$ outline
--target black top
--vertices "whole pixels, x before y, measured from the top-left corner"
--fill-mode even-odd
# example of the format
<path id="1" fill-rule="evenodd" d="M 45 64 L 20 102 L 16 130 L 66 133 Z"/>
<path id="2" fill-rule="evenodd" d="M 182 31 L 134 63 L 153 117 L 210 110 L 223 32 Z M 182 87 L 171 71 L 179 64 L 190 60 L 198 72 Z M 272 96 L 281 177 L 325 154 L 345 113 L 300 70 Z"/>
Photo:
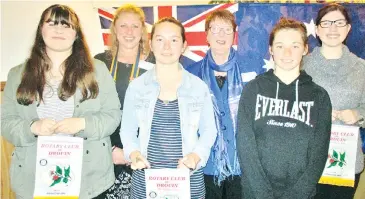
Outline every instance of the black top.
<path id="1" fill-rule="evenodd" d="M 242 179 L 244 198 L 262 198 L 269 199 L 280 198 L 284 199 L 301 198 L 311 198 L 315 192 L 316 185 L 320 178 L 327 160 L 329 142 L 331 133 L 331 102 L 328 94 L 324 89 L 313 82 L 311 77 L 302 71 L 299 77 L 290 84 L 285 84 L 270 70 L 248 83 L 242 92 L 238 114 L 237 129 L 237 150 L 244 177 Z"/>
<path id="2" fill-rule="evenodd" d="M 125 94 L 129 84 L 129 79 L 133 64 L 129 64 L 120 62 L 118 62 L 117 71 L 116 82 L 116 88 L 120 102 L 121 106 L 121 110 L 123 110 L 123 106 L 124 102 Z M 113 58 L 111 52 L 109 50 L 102 53 L 95 55 L 95 58 L 100 60 L 104 62 L 108 68 L 109 69 L 110 69 Z M 112 145 L 121 148 L 123 148 L 120 137 L 119 133 L 120 129 L 120 125 L 119 125 L 115 132 L 111 135 L 111 141 Z M 148 62 L 155 63 L 155 59 L 152 53 L 150 53 L 147 57 L 145 61 Z M 139 75 L 142 75 L 147 70 L 140 68 Z"/>
<path id="3" fill-rule="evenodd" d="M 219 88 L 222 89 L 223 86 L 226 80 L 226 76 L 215 76 L 216 78 L 217 83 Z"/>

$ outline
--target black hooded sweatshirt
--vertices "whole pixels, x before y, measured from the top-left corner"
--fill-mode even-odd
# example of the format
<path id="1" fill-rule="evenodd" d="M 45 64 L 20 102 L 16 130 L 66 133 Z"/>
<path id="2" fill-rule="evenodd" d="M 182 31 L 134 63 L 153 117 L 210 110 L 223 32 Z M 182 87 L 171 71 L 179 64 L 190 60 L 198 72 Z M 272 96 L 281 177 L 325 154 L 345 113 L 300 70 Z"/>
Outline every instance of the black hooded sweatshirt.
<path id="1" fill-rule="evenodd" d="M 238 114 L 237 147 L 240 164 L 243 170 L 242 184 L 244 199 L 307 199 L 315 195 L 315 188 L 323 171 L 327 158 L 331 127 L 331 115 L 332 109 L 329 95 L 323 88 L 312 82 L 312 78 L 301 70 L 299 77 L 288 85 L 284 83 L 270 70 L 254 79 L 245 86 L 240 101 Z"/>

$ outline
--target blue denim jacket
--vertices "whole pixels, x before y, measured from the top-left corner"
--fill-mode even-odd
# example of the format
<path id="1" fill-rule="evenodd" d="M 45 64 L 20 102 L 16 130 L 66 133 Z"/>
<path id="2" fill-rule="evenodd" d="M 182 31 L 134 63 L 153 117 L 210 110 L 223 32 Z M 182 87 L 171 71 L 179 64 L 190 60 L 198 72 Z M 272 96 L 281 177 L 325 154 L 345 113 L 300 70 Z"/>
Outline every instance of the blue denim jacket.
<path id="1" fill-rule="evenodd" d="M 197 169 L 204 167 L 209 157 L 211 148 L 215 141 L 217 132 L 215 128 L 213 107 L 209 90 L 206 84 L 197 77 L 191 74 L 181 67 L 183 74 L 182 83 L 178 89 L 177 94 L 179 107 L 182 139 L 182 151 L 184 156 L 192 152 L 196 153 L 201 159 L 196 168 Z M 143 156 L 147 158 L 147 149 L 150 137 L 152 120 L 154 113 L 155 105 L 159 95 L 160 89 L 159 83 L 156 80 L 156 71 L 155 68 L 146 72 L 141 76 L 137 78 L 130 83 L 126 93 L 120 133 L 121 138 L 124 148 L 125 158 L 129 161 L 131 152 L 138 150 Z M 139 134 L 137 138 L 137 131 L 139 127 Z"/>

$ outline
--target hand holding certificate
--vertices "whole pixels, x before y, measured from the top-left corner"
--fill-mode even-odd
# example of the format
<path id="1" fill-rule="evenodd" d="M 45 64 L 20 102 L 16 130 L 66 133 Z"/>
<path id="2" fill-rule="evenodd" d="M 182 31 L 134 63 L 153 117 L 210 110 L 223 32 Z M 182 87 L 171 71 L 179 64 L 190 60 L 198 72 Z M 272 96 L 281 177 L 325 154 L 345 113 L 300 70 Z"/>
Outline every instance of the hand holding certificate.
<path id="1" fill-rule="evenodd" d="M 131 161 L 132 159 L 131 168 L 134 170 L 141 169 L 150 168 L 150 164 L 145 157 L 143 157 L 141 153 L 139 151 L 135 151 L 130 154 Z"/>
<path id="2" fill-rule="evenodd" d="M 191 170 L 195 170 L 195 169 L 197 165 L 200 160 L 200 157 L 195 153 L 190 153 L 188 154 L 184 157 L 180 159 L 179 159 L 177 168 L 187 168 Z"/>
<path id="3" fill-rule="evenodd" d="M 82 130 L 85 129 L 85 118 L 67 118 L 57 122 L 57 124 L 55 126 L 55 132 L 72 135 L 77 133 Z"/>
<path id="4" fill-rule="evenodd" d="M 56 124 L 55 120 L 48 118 L 44 118 L 46 119 L 36 120 L 38 121 L 33 120 L 30 124 L 31 132 L 36 135 L 41 136 L 48 136 L 53 134 L 55 129 L 55 124 Z"/>
<path id="5" fill-rule="evenodd" d="M 83 118 L 66 118 L 57 122 L 55 119 L 47 118 L 46 118 L 40 120 L 34 121 L 30 124 L 31 132 L 36 135 L 43 136 L 48 136 L 61 133 L 62 134 L 73 135 L 84 129 L 85 129 L 85 119 Z"/>

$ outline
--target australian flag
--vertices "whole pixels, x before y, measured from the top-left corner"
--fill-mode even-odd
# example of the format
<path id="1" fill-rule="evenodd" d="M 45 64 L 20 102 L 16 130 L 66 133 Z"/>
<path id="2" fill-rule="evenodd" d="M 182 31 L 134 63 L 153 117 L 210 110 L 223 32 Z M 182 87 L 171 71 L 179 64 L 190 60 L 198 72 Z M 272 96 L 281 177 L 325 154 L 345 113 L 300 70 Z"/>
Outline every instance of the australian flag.
<path id="1" fill-rule="evenodd" d="M 188 44 L 188 48 L 184 54 L 181 61 L 184 67 L 202 59 L 209 47 L 206 41 L 205 26 L 205 19 L 212 11 L 220 9 L 226 9 L 235 14 L 236 18 L 236 22 L 238 26 L 234 46 L 237 49 L 240 63 L 245 66 L 243 72 L 253 74 L 259 74 L 264 72 L 273 67 L 273 62 L 268 50 L 269 46 L 268 42 L 270 33 L 273 27 L 281 17 L 290 17 L 302 21 L 306 26 L 308 32 L 310 52 L 318 43 L 315 31 L 315 20 L 318 11 L 324 4 L 294 4 L 288 3 L 284 4 L 266 3 L 234 3 L 232 4 L 204 5 L 178 6 L 164 6 L 142 7 L 145 13 L 147 27 L 150 33 L 153 24 L 163 17 L 172 16 L 181 21 L 186 30 L 186 36 Z M 365 58 L 365 4 L 344 4 L 351 15 L 352 23 L 352 27 L 347 40 L 347 45 L 351 52 L 360 57 Z M 116 8 L 99 8 L 98 10 L 105 47 L 106 47 L 109 29 Z"/>
<path id="2" fill-rule="evenodd" d="M 186 38 L 188 45 L 187 49 L 183 55 L 181 61 L 184 66 L 191 64 L 200 60 L 205 56 L 205 54 L 209 47 L 206 41 L 205 26 L 205 19 L 212 11 L 220 9 L 224 9 L 228 10 L 233 13 L 237 12 L 239 4 L 234 4 L 205 5 L 193 6 L 160 6 L 142 7 L 143 10 L 146 16 L 146 20 L 145 22 L 149 33 L 151 32 L 152 26 L 157 21 L 162 18 L 171 16 L 177 19 L 182 23 L 185 28 L 186 34 Z M 99 8 L 98 10 L 104 42 L 105 47 L 108 48 L 107 43 L 109 34 L 109 29 L 114 13 L 117 8 Z"/>
<path id="3" fill-rule="evenodd" d="M 240 3 L 239 9 L 236 13 L 236 21 L 239 27 L 238 30 L 238 52 L 241 58 L 239 59 L 248 67 L 262 67 L 263 71 L 265 71 L 273 67 L 273 61 L 270 57 L 268 49 L 269 47 L 269 35 L 273 27 L 281 17 L 290 17 L 302 21 L 307 28 L 310 53 L 315 46 L 319 45 L 315 31 L 315 22 L 318 10 L 324 5 L 322 4 L 258 4 Z M 351 15 L 352 23 L 352 29 L 348 36 L 347 45 L 349 47 L 350 51 L 360 57 L 365 58 L 365 4 L 344 4 Z"/>

